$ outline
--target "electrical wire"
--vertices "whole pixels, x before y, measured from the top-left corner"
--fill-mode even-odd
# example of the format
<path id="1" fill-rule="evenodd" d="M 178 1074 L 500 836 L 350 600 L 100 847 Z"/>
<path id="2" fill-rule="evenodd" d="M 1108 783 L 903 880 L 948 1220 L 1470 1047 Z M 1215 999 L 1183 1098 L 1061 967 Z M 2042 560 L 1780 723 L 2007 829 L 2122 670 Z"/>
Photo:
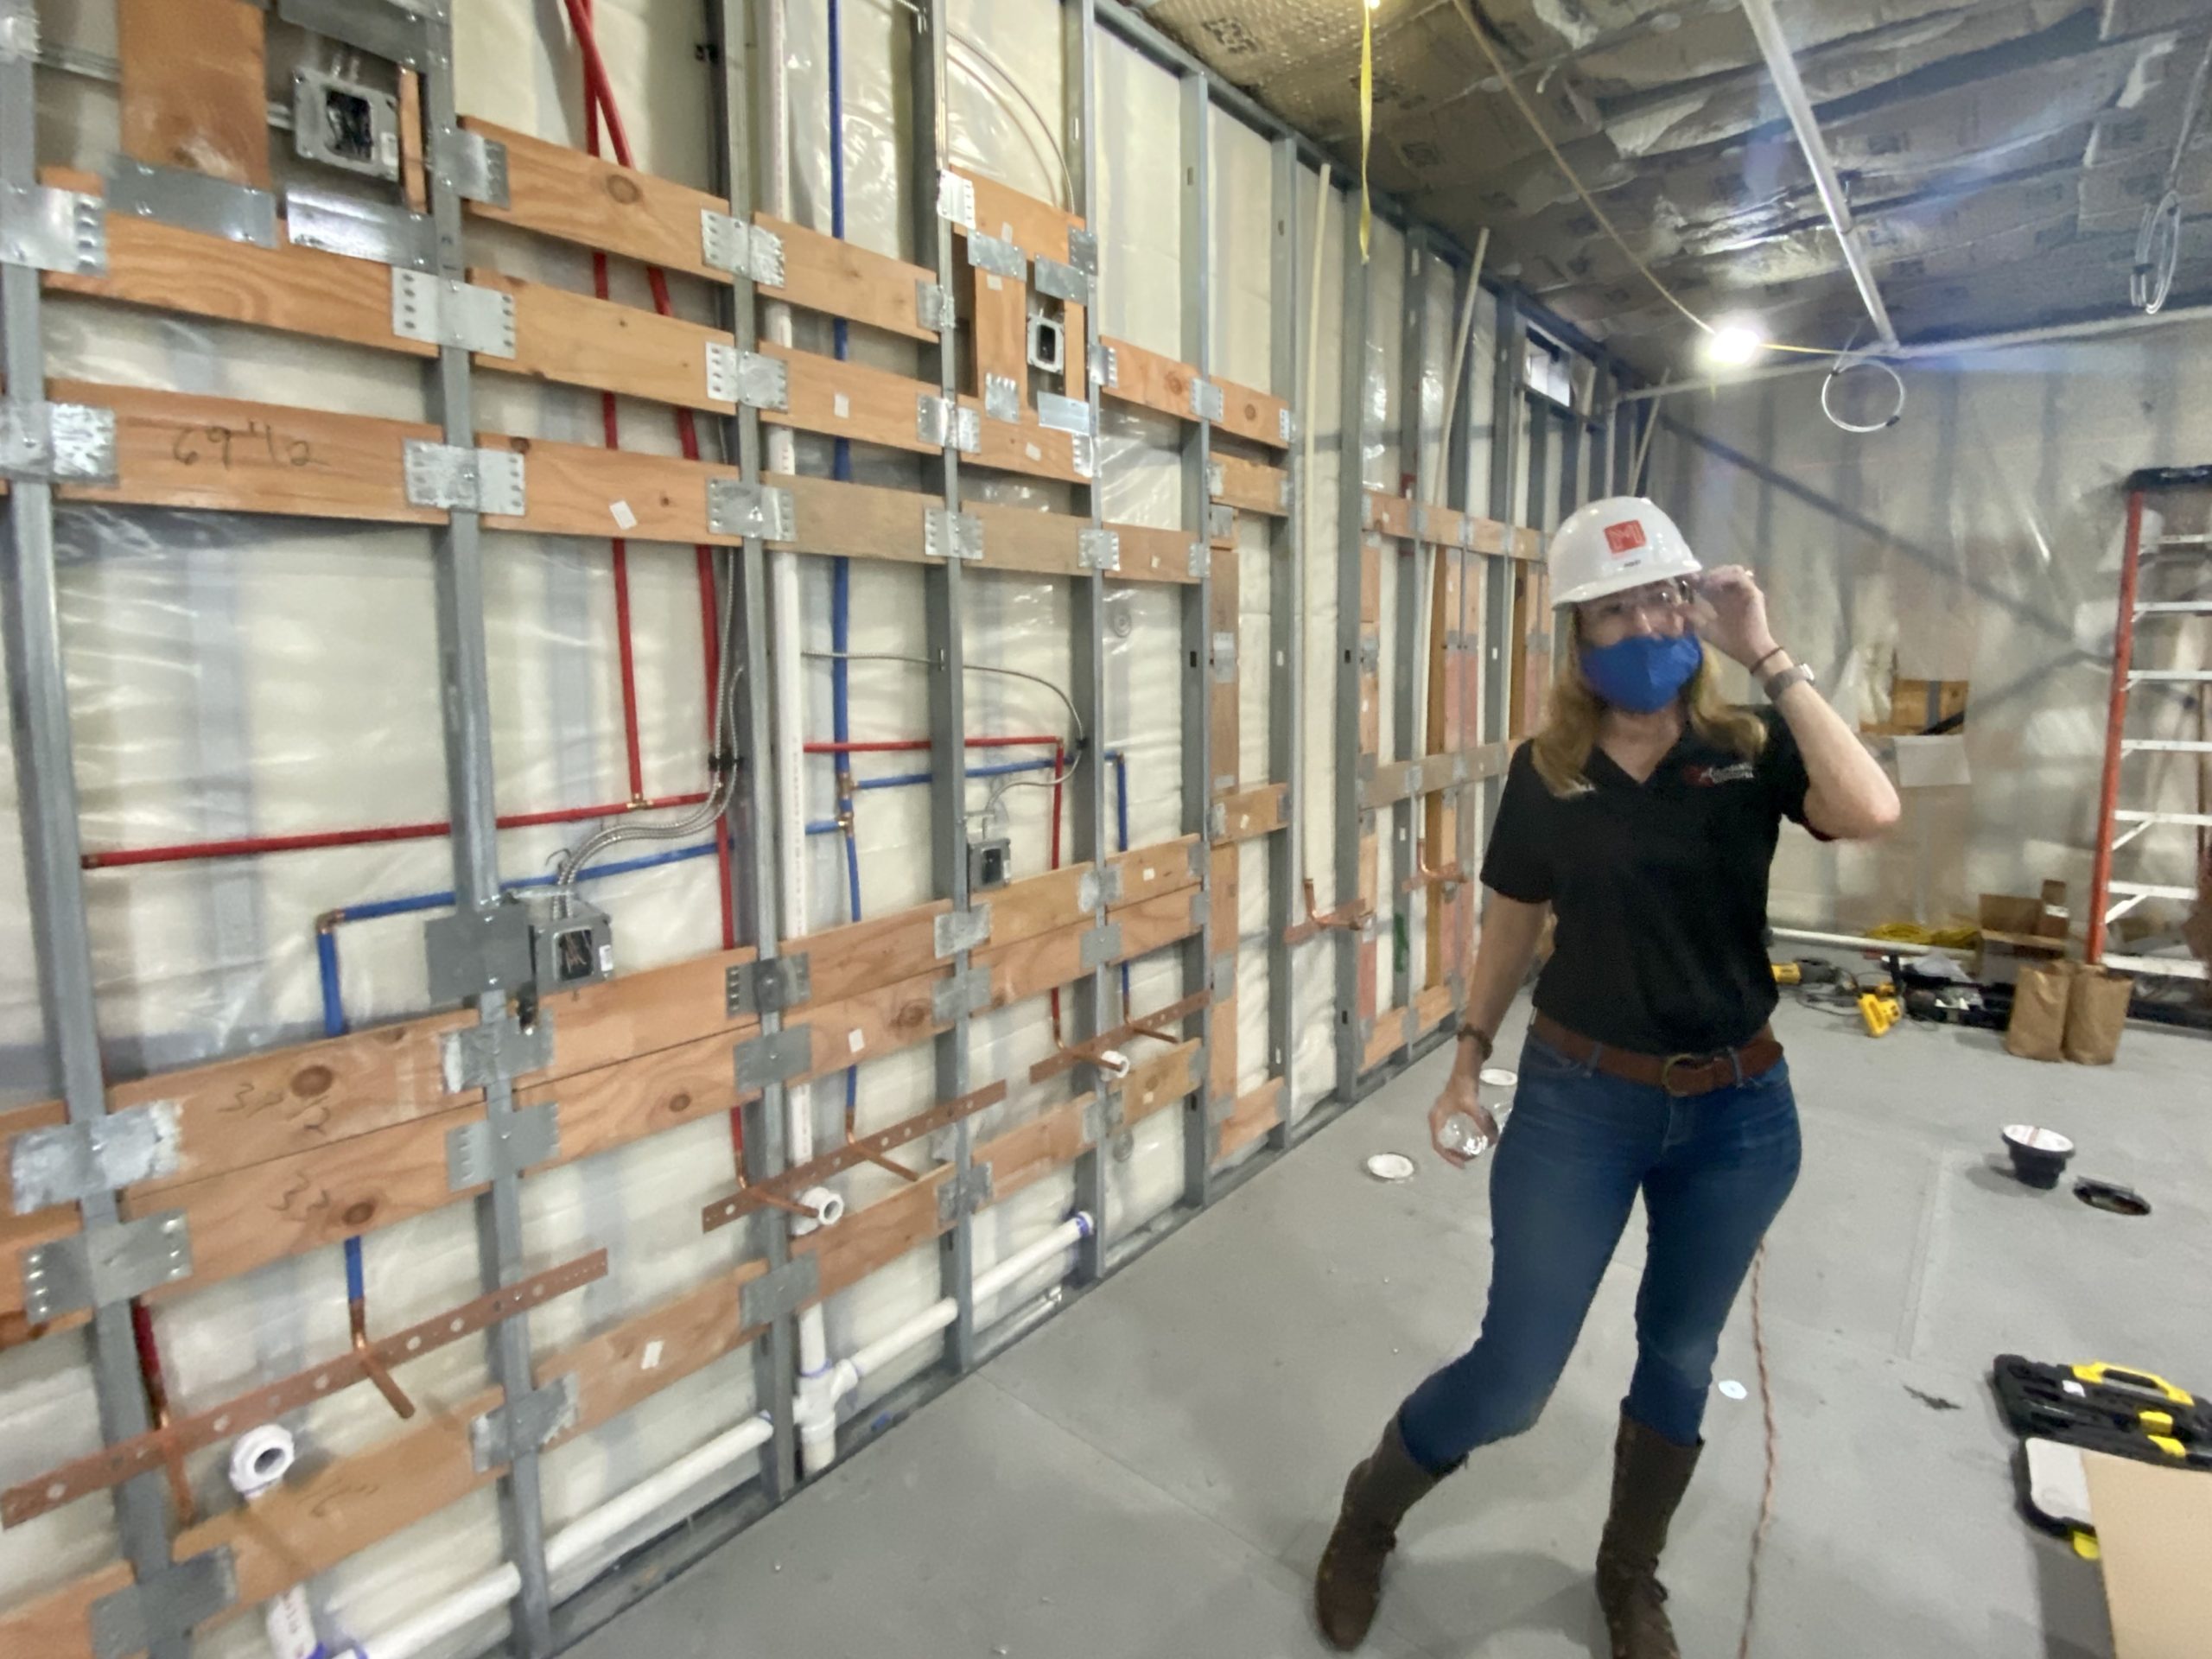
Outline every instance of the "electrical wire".
<path id="1" fill-rule="evenodd" d="M 1693 326 L 1709 336 L 1717 332 L 1716 326 L 1693 310 L 1669 288 L 1624 238 L 1550 137 L 1538 112 L 1531 105 L 1488 38 L 1469 0 L 1452 0 L 1453 8 L 1465 24 L 1505 91 L 1567 183 L 1609 238 L 1652 289 Z M 1820 356 L 1833 355 L 1833 348 L 1765 341 L 1763 350 Z"/>
<path id="2" fill-rule="evenodd" d="M 1764 1421 L 1764 1476 L 1761 1502 L 1748 1553 L 1746 1592 L 1738 1659 L 1749 1659 L 1757 1605 L 1760 1561 L 1774 1515 L 1778 1442 L 1774 1397 L 1763 1320 L 1763 1275 L 1766 1246 L 1763 1240 L 1755 1256 L 1751 1280 L 1751 1323 Z"/>
<path id="3" fill-rule="evenodd" d="M 2164 175 L 2163 194 L 2145 211 L 2139 232 L 2130 277 L 2130 302 L 2146 315 L 2158 314 L 2169 296 L 2178 265 L 2182 230 L 2182 210 L 2178 186 L 2181 170 L 2204 97 L 2208 76 L 2212 73 L 2212 41 L 2208 41 L 2206 51 L 2196 67 L 2184 96 L 2176 143 Z"/>
<path id="4" fill-rule="evenodd" d="M 995 782 L 982 811 L 964 813 L 964 817 L 988 822 L 1006 794 L 1016 787 L 1052 789 L 1064 785 L 1080 771 L 1087 734 L 1080 715 L 1070 696 L 1051 680 L 1027 671 L 989 664 L 963 664 L 965 672 L 993 675 L 1030 682 L 1052 692 L 1065 707 L 1074 734 L 1065 750 L 1071 758 L 1065 766 L 1046 779 L 1002 778 Z M 836 662 L 872 661 L 899 663 L 931 668 L 940 665 L 937 658 L 908 653 L 810 650 L 802 653 L 806 658 Z"/>
<path id="5" fill-rule="evenodd" d="M 948 44 L 967 51 L 981 66 L 993 73 L 1029 112 L 1044 140 L 1040 148 L 1035 134 L 1023 133 L 1033 153 L 1051 160 L 1059 176 L 1060 199 L 1053 205 L 1063 207 L 1071 205 L 1074 192 L 1071 175 L 1063 149 L 1053 137 L 1052 125 L 1014 76 L 972 38 L 956 29 L 949 31 Z M 982 86 L 982 77 L 976 77 L 977 86 Z M 1007 107 L 1001 97 L 1001 107 Z"/>

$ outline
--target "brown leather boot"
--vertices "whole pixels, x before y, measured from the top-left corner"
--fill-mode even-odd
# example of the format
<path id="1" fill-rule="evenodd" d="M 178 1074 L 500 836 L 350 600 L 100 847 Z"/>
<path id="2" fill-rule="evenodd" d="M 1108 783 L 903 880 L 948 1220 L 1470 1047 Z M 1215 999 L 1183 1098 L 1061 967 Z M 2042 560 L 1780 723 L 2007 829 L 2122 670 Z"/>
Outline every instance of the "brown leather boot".
<path id="1" fill-rule="evenodd" d="M 1350 1651 L 1361 1645 L 1379 1607 L 1382 1567 L 1396 1541 L 1396 1528 L 1413 1505 L 1433 1489 L 1441 1478 L 1417 1463 L 1405 1446 L 1394 1414 L 1373 1452 L 1353 1469 L 1345 1487 L 1338 1519 L 1320 1560 L 1315 1583 L 1315 1605 L 1319 1623 L 1326 1639 L 1339 1650 Z"/>
<path id="2" fill-rule="evenodd" d="M 1679 1446 L 1624 1414 L 1618 1428 L 1611 1509 L 1599 1548 L 1596 1573 L 1597 1590 L 1611 1637 L 1612 1659 L 1681 1659 L 1664 1605 L 1667 1593 L 1656 1575 L 1672 1518 L 1691 1478 L 1703 1446 Z"/>

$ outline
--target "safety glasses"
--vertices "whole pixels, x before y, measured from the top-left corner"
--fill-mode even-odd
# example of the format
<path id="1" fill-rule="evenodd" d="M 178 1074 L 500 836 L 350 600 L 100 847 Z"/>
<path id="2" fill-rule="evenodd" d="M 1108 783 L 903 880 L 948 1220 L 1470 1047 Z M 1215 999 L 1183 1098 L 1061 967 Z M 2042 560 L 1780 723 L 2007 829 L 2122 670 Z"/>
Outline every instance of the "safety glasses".
<path id="1" fill-rule="evenodd" d="M 1672 577 L 1585 603 L 1580 608 L 1586 622 L 1595 625 L 1630 623 L 1642 615 L 1659 621 L 1687 614 L 1695 601 L 1695 591 L 1687 581 Z"/>

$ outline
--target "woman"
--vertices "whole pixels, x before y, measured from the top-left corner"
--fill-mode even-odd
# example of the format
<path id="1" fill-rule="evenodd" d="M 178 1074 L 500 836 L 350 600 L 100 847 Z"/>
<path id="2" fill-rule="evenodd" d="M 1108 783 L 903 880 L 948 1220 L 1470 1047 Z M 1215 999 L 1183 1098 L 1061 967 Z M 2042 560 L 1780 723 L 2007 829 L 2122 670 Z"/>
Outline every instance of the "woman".
<path id="1" fill-rule="evenodd" d="M 1766 1022 L 1777 1000 L 1764 938 L 1769 869 L 1784 816 L 1827 839 L 1871 838 L 1895 823 L 1898 798 L 1884 772 L 1771 634 L 1761 590 L 1739 566 L 1704 572 L 1675 524 L 1649 501 L 1622 497 L 1583 506 L 1558 530 L 1548 558 L 1557 606 L 1569 610 L 1569 645 L 1542 730 L 1514 754 L 1481 875 L 1490 895 L 1452 1077 L 1429 1116 L 1439 1153 L 1455 1166 L 1468 1160 L 1444 1133 L 1454 1114 L 1500 1138 L 1475 1083 L 1549 915 L 1556 918 L 1555 950 L 1537 982 L 1515 1106 L 1491 1170 L 1493 1276 L 1479 1340 L 1411 1394 L 1351 1476 L 1316 1580 L 1322 1630 L 1340 1649 L 1357 1647 L 1376 1615 L 1383 1567 L 1405 1512 L 1475 1449 L 1532 1427 L 1559 1376 L 1639 1191 L 1649 1217 L 1648 1259 L 1636 1308 L 1638 1356 L 1617 1433 L 1611 1504 L 1598 1554 L 1597 1586 L 1616 1659 L 1678 1659 L 1656 1572 L 1669 1522 L 1691 1477 L 1719 1332 L 1764 1234 L 1795 1182 L 1800 1141 L 1787 1067 Z M 1715 651 L 1749 669 L 1770 705 L 1758 714 L 1730 706 L 1719 694 Z"/>

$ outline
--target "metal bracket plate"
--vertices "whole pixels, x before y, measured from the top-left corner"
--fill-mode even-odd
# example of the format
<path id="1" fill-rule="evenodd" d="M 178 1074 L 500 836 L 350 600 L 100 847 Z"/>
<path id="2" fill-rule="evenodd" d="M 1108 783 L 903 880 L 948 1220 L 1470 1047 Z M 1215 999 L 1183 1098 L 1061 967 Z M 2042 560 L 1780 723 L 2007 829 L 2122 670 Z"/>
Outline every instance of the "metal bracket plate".
<path id="1" fill-rule="evenodd" d="M 1077 564 L 1083 569 L 1103 572 L 1117 571 L 1120 568 L 1121 543 L 1117 532 L 1102 528 L 1091 528 L 1079 531 L 1077 540 Z"/>
<path id="2" fill-rule="evenodd" d="M 0 182 L 0 264 L 80 276 L 104 276 L 107 268 L 104 203 L 99 196 L 45 188 Z"/>
<path id="3" fill-rule="evenodd" d="M 772 1012 L 781 1013 L 807 1001 L 810 995 L 810 957 L 804 952 L 781 955 L 771 960 L 732 964 L 726 971 L 726 1014 L 732 1018 Z"/>
<path id="4" fill-rule="evenodd" d="M 192 1268 L 191 1238 L 184 1211 L 175 1210 L 118 1224 L 99 1227 L 26 1250 L 22 1254 L 25 1316 L 34 1325 L 44 1324 L 72 1312 L 106 1306 L 190 1277 Z"/>
<path id="5" fill-rule="evenodd" d="M 812 1251 L 795 1256 L 783 1265 L 749 1281 L 740 1288 L 741 1327 L 752 1330 L 798 1313 L 820 1295 L 820 1256 Z"/>
<path id="6" fill-rule="evenodd" d="M 159 167 L 120 156 L 111 158 L 105 182 L 105 204 L 111 213 L 159 221 L 190 232 L 273 249 L 276 245 L 275 197 L 272 193 L 189 169 Z"/>
<path id="7" fill-rule="evenodd" d="M 573 1427 L 578 1417 L 578 1381 L 571 1371 L 469 1422 L 471 1462 L 480 1474 L 510 1465 L 522 1452 L 537 1450 Z"/>
<path id="8" fill-rule="evenodd" d="M 1093 283 L 1091 276 L 1073 266 L 1039 255 L 1033 261 L 1033 285 L 1039 293 L 1071 303 L 1087 306 L 1092 303 Z"/>
<path id="9" fill-rule="evenodd" d="M 973 181 L 946 169 L 939 173 L 937 207 L 938 216 L 965 228 L 973 228 L 976 215 L 975 184 Z"/>
<path id="10" fill-rule="evenodd" d="M 1099 269 L 1099 247 L 1096 232 L 1084 228 L 1071 228 L 1067 236 L 1070 262 L 1075 270 L 1089 276 L 1096 277 Z"/>
<path id="11" fill-rule="evenodd" d="M 394 206 L 311 188 L 294 187 L 286 191 L 286 232 L 292 245 L 390 266 L 429 272 L 435 264 L 434 226 L 429 218 Z"/>
<path id="12" fill-rule="evenodd" d="M 1222 684 L 1235 683 L 1238 674 L 1237 654 L 1237 635 L 1232 632 L 1216 632 L 1212 637 L 1212 672 L 1215 682 Z"/>
<path id="13" fill-rule="evenodd" d="M 1090 405 L 1088 402 L 1041 391 L 1035 397 L 1039 425 L 1078 435 L 1089 435 L 1093 430 Z"/>
<path id="14" fill-rule="evenodd" d="M 1216 953 L 1211 963 L 1209 976 L 1209 990 L 1217 1000 L 1224 999 L 1235 994 L 1237 969 L 1237 953 L 1233 948 Z"/>
<path id="15" fill-rule="evenodd" d="M 1208 526 L 1210 539 L 1226 542 L 1233 538 L 1236 529 L 1235 509 L 1228 505 L 1215 503 L 1208 507 Z"/>
<path id="16" fill-rule="evenodd" d="M 785 281 L 785 253 L 781 238 L 763 226 L 744 225 L 733 216 L 711 208 L 701 208 L 702 261 L 708 265 L 772 288 L 782 288 Z"/>
<path id="17" fill-rule="evenodd" d="M 939 1224 L 949 1226 L 963 1215 L 975 1215 L 988 1206 L 995 1196 L 994 1171 L 989 1164 L 981 1164 L 948 1177 L 938 1188 Z"/>
<path id="18" fill-rule="evenodd" d="M 769 541 L 789 542 L 797 537 L 794 496 L 789 488 L 747 482 L 738 479 L 711 479 L 707 485 L 708 521 L 711 533 L 725 536 L 757 537 Z"/>
<path id="19" fill-rule="evenodd" d="M 709 343 L 706 366 L 707 394 L 711 399 L 761 410 L 781 411 L 788 410 L 788 365 L 782 359 L 765 353 L 741 352 L 728 340 Z"/>
<path id="20" fill-rule="evenodd" d="M 1192 416 L 1207 422 L 1220 422 L 1225 411 L 1224 397 L 1220 385 L 1194 375 L 1189 384 L 1189 397 Z"/>
<path id="21" fill-rule="evenodd" d="M 504 209 L 510 206 L 507 149 L 505 144 L 472 131 L 454 128 L 435 134 L 430 147 L 430 160 L 437 182 L 459 198 Z"/>
<path id="22" fill-rule="evenodd" d="M 734 1051 L 735 1081 L 741 1090 L 752 1091 L 785 1082 L 808 1071 L 812 1065 L 812 1027 L 803 1025 L 785 1027 L 737 1045 Z"/>
<path id="23" fill-rule="evenodd" d="M 1187 550 L 1186 573 L 1191 580 L 1201 580 L 1206 575 L 1210 564 L 1210 549 L 1205 542 L 1192 542 Z"/>
<path id="24" fill-rule="evenodd" d="M 965 238 L 969 264 L 988 274 L 1021 283 L 1026 278 L 1027 261 L 1022 250 L 1014 242 L 986 234 L 970 226 Z"/>
<path id="25" fill-rule="evenodd" d="M 981 412 L 957 404 L 933 393 L 920 393 L 917 399 L 917 435 L 924 443 L 950 447 L 964 454 L 978 451 L 981 442 Z"/>
<path id="26" fill-rule="evenodd" d="M 1363 636 L 1360 640 L 1357 650 L 1357 661 L 1360 672 L 1364 675 L 1374 675 L 1379 672 L 1380 641 L 1377 636 Z"/>
<path id="27" fill-rule="evenodd" d="M 14 1211 L 20 1216 L 175 1173 L 180 1152 L 178 1108 L 174 1102 L 158 1101 L 111 1112 L 87 1123 L 60 1125 L 24 1131 L 15 1137 L 10 1160 Z"/>
<path id="28" fill-rule="evenodd" d="M 932 989 L 932 1013 L 935 1022 L 946 1023 L 963 1016 L 986 1012 L 991 1007 L 993 996 L 990 970 L 986 967 L 976 967 L 939 981 Z"/>
<path id="29" fill-rule="evenodd" d="M 86 1612 L 93 1659 L 124 1659 L 165 1643 L 188 1640 L 194 1627 L 211 1618 L 235 1602 L 238 1592 L 232 1550 L 223 1546 L 173 1565 L 149 1581 L 133 1584 L 95 1600 Z"/>
<path id="30" fill-rule="evenodd" d="M 1224 492 L 1225 486 L 1225 470 L 1224 463 L 1217 461 L 1209 461 L 1206 469 L 1208 492 L 1210 495 L 1218 496 Z"/>
<path id="31" fill-rule="evenodd" d="M 917 321 L 919 327 L 940 333 L 954 326 L 957 314 L 949 289 L 924 279 L 916 281 L 916 307 Z"/>
<path id="32" fill-rule="evenodd" d="M 0 477 L 31 482 L 111 481 L 116 474 L 116 421 L 113 410 L 81 404 L 0 401 Z"/>
<path id="33" fill-rule="evenodd" d="M 41 48 L 39 23 L 35 0 L 0 0 L 0 64 L 37 60 Z"/>
<path id="34" fill-rule="evenodd" d="M 457 1192 L 482 1185 L 558 1157 L 557 1107 L 547 1101 L 531 1107 L 513 1109 L 497 1120 L 485 1119 L 450 1130 L 447 1138 L 447 1161 L 449 1188 Z"/>
<path id="35" fill-rule="evenodd" d="M 932 559 L 979 562 L 984 558 L 983 525 L 976 516 L 942 508 L 927 509 L 925 520 L 925 553 Z"/>
<path id="36" fill-rule="evenodd" d="M 429 995 L 434 1002 L 454 1002 L 486 994 L 508 991 L 530 982 L 534 973 L 529 914 L 522 905 L 495 902 L 480 910 L 460 910 L 429 921 L 424 927 Z"/>
<path id="37" fill-rule="evenodd" d="M 1111 390 L 1118 389 L 1118 357 L 1114 346 L 1102 344 L 1092 359 L 1090 372 L 1092 379 L 1103 389 Z"/>
<path id="38" fill-rule="evenodd" d="M 1109 922 L 1093 927 L 1082 936 L 1079 950 L 1082 970 L 1090 972 L 1118 961 L 1122 951 L 1122 931 L 1120 923 Z"/>
<path id="39" fill-rule="evenodd" d="M 1206 836 L 1209 840 L 1217 841 L 1225 840 L 1227 834 L 1227 815 L 1225 803 L 1215 802 L 1208 810 L 1206 823 Z"/>
<path id="40" fill-rule="evenodd" d="M 1020 389 L 1011 377 L 992 374 L 984 377 L 984 412 L 989 418 L 1002 422 L 1018 422 L 1020 417 Z"/>
<path id="41" fill-rule="evenodd" d="M 278 0 L 277 15 L 284 21 L 410 68 L 423 69 L 439 56 L 432 25 L 446 17 L 445 0 Z"/>
<path id="42" fill-rule="evenodd" d="M 1191 921 L 1195 927 L 1205 928 L 1210 918 L 1211 905 L 1210 893 L 1202 888 L 1192 894 L 1190 910 Z"/>
<path id="43" fill-rule="evenodd" d="M 941 960 L 962 951 L 973 950 L 987 943 L 990 936 L 991 906 L 988 904 L 972 906 L 965 911 L 944 912 L 934 918 L 933 928 L 935 955 Z"/>
<path id="44" fill-rule="evenodd" d="M 523 454 L 508 450 L 467 448 L 423 439 L 407 439 L 403 445 L 405 492 L 410 505 L 518 518 L 526 512 L 525 463 Z"/>
<path id="45" fill-rule="evenodd" d="M 396 335 L 443 346 L 453 346 L 506 359 L 516 356 L 515 312 L 512 296 L 453 278 L 443 278 L 413 270 L 393 270 L 392 324 Z"/>
<path id="46" fill-rule="evenodd" d="M 1296 417 L 1289 407 L 1286 406 L 1278 410 L 1278 432 L 1281 443 L 1286 448 L 1294 442 L 1298 435 Z"/>

